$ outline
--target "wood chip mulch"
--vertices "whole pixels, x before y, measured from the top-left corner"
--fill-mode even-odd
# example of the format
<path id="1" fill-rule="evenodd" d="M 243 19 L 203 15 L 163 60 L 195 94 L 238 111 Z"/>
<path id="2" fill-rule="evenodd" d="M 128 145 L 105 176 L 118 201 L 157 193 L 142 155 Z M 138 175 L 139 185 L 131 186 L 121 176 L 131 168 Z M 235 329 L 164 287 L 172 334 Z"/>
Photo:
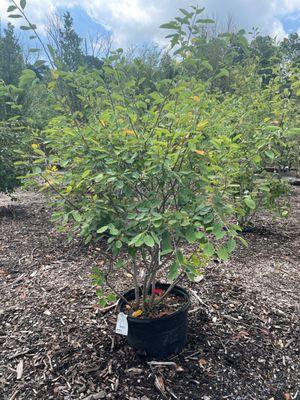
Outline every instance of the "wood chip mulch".
<path id="1" fill-rule="evenodd" d="M 300 208 L 300 187 L 293 187 L 290 218 L 283 220 L 263 213 L 257 217 L 256 230 L 245 235 L 250 247 L 240 246 L 228 264 L 216 264 L 209 266 L 203 279 L 197 284 L 188 284 L 192 294 L 188 344 L 182 353 L 166 361 L 142 358 L 126 345 L 125 339 L 114 334 L 116 320 L 114 310 L 100 312 L 90 278 L 91 269 L 98 257 L 96 249 L 88 250 L 77 240 L 67 246 L 64 235 L 55 232 L 46 199 L 40 194 L 22 191 L 17 192 L 18 202 L 13 204 L 5 195 L 0 195 L 0 400 L 32 399 L 87 400 L 107 399 L 140 400 L 176 399 L 291 400 L 300 399 Z M 119 276 L 119 290 L 128 290 L 125 277 Z"/>

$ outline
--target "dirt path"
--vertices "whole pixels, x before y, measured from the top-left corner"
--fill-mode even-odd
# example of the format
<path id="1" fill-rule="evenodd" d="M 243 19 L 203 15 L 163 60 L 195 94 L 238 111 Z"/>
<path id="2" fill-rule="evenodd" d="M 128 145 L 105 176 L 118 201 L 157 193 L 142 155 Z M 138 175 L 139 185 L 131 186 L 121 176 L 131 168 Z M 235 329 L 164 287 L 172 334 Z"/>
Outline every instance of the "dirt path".
<path id="1" fill-rule="evenodd" d="M 210 266 L 203 280 L 189 287 L 200 296 L 201 302 L 194 300 L 190 316 L 189 343 L 182 353 L 172 359 L 174 366 L 152 366 L 128 347 L 123 339 L 114 335 L 115 318 L 114 311 L 101 315 L 89 277 L 96 255 L 95 251 L 88 251 L 78 241 L 66 246 L 63 234 L 55 233 L 45 199 L 41 195 L 29 192 L 18 192 L 19 202 L 7 212 L 8 198 L 0 196 L 0 400 L 37 399 L 90 400 L 105 399 L 140 400 L 155 399 L 196 399 L 211 400 L 226 399 L 241 400 L 300 399 L 300 328 L 299 324 L 300 276 L 300 188 L 295 188 L 291 201 L 292 209 L 288 220 L 272 220 L 270 216 L 260 215 L 257 222 L 258 230 L 245 236 L 249 242 L 249 248 L 240 247 L 230 263 Z M 120 276 L 120 288 L 125 290 L 126 284 Z"/>

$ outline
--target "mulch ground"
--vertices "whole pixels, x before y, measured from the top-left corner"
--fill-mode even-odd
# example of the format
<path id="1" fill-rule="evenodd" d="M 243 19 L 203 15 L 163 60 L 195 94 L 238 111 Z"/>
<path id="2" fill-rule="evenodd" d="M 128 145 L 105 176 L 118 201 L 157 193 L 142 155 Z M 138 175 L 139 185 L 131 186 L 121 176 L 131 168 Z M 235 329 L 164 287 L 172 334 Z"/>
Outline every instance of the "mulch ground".
<path id="1" fill-rule="evenodd" d="M 141 357 L 126 345 L 125 339 L 114 334 L 116 318 L 113 310 L 105 313 L 100 311 L 90 279 L 91 269 L 98 257 L 97 250 L 87 250 L 78 240 L 66 245 L 64 236 L 55 232 L 45 198 L 39 194 L 24 191 L 17 194 L 19 201 L 13 204 L 3 194 L 0 198 L 0 400 L 37 399 L 89 400 L 106 399 L 139 400 L 178 399 L 290 400 L 300 399 L 300 326 L 299 322 L 300 278 L 300 188 L 295 186 L 291 201 L 291 214 L 287 220 L 277 219 L 263 213 L 257 217 L 257 230 L 245 235 L 250 247 L 240 247 L 228 264 L 216 264 L 209 266 L 203 279 L 197 284 L 188 285 L 194 294 L 190 316 L 188 344 L 181 354 L 161 363 Z M 125 277 L 119 276 L 120 291 L 127 289 Z"/>

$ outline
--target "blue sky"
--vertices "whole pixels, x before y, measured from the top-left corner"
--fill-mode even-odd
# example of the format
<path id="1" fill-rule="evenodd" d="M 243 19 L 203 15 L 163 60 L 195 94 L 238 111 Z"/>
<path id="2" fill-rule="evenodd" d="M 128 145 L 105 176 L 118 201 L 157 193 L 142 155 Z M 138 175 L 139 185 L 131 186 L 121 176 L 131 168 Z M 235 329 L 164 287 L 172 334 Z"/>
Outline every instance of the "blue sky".
<path id="1" fill-rule="evenodd" d="M 188 8 L 194 1 L 188 0 L 42 0 L 27 0 L 27 13 L 31 21 L 37 24 L 41 32 L 45 32 L 48 14 L 68 9 L 74 18 L 75 26 L 80 35 L 84 36 L 87 32 L 91 34 L 108 31 L 112 34 L 114 45 L 118 47 L 127 47 L 134 44 L 138 44 L 156 42 L 163 45 L 165 32 L 159 29 L 159 25 L 170 20 L 177 15 L 178 8 Z M 221 26 L 230 14 L 233 19 L 236 28 L 244 28 L 249 31 L 253 27 L 259 27 L 261 34 L 269 34 L 281 39 L 291 32 L 300 32 L 300 0 L 194 0 L 201 6 L 206 8 L 204 15 L 216 18 Z M 0 14 L 2 20 L 6 20 L 6 9 L 10 0 L 0 0 Z M 20 20 L 14 20 L 14 23 L 18 24 Z"/>
<path id="2" fill-rule="evenodd" d="M 70 9 L 69 10 L 73 19 L 76 32 L 82 37 L 86 36 L 88 34 L 97 34 L 98 32 L 104 34 L 109 33 L 102 24 L 96 21 L 89 16 L 86 11 L 79 7 L 75 7 Z M 63 14 L 68 8 L 63 7 L 58 9 L 58 14 Z"/>
<path id="3" fill-rule="evenodd" d="M 287 33 L 296 32 L 298 31 L 299 35 L 300 33 L 300 9 L 298 12 L 294 12 L 287 15 L 281 18 L 282 23 L 284 28 Z"/>

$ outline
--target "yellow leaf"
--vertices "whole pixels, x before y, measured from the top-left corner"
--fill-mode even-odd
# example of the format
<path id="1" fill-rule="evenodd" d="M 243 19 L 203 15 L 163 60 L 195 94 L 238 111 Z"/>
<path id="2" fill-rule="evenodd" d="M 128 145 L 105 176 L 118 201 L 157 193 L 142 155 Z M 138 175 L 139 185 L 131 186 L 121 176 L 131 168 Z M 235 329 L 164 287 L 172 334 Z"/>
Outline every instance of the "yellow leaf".
<path id="1" fill-rule="evenodd" d="M 139 309 L 139 310 L 136 311 L 132 313 L 132 317 L 138 317 L 142 315 L 143 311 Z"/>
<path id="2" fill-rule="evenodd" d="M 209 121 L 207 120 L 202 120 L 204 121 L 200 121 L 197 125 L 196 129 L 198 130 L 202 130 L 208 125 Z"/>
<path id="3" fill-rule="evenodd" d="M 51 77 L 53 80 L 57 80 L 59 76 L 58 72 L 56 70 L 52 70 L 51 73 Z"/>
<path id="4" fill-rule="evenodd" d="M 39 148 L 39 144 L 34 143 L 31 145 L 32 149 L 38 149 Z"/>
<path id="5" fill-rule="evenodd" d="M 198 103 L 200 102 L 200 97 L 198 96 L 193 96 L 193 100 Z"/>
<path id="6" fill-rule="evenodd" d="M 52 165 L 51 171 L 55 172 L 59 169 L 56 168 L 58 167 L 54 165 L 53 167 Z"/>
<path id="7" fill-rule="evenodd" d="M 204 155 L 205 153 L 205 151 L 201 150 L 195 150 L 196 153 L 200 155 Z"/>
<path id="8" fill-rule="evenodd" d="M 100 119 L 99 121 L 104 128 L 106 127 L 106 123 L 104 121 Z"/>
<path id="9" fill-rule="evenodd" d="M 136 133 L 132 130 L 127 130 L 124 132 L 128 135 L 133 135 Z"/>
<path id="10" fill-rule="evenodd" d="M 50 90 L 55 88 L 56 86 L 56 82 L 55 81 L 51 81 L 48 85 L 48 89 L 50 89 Z"/>

